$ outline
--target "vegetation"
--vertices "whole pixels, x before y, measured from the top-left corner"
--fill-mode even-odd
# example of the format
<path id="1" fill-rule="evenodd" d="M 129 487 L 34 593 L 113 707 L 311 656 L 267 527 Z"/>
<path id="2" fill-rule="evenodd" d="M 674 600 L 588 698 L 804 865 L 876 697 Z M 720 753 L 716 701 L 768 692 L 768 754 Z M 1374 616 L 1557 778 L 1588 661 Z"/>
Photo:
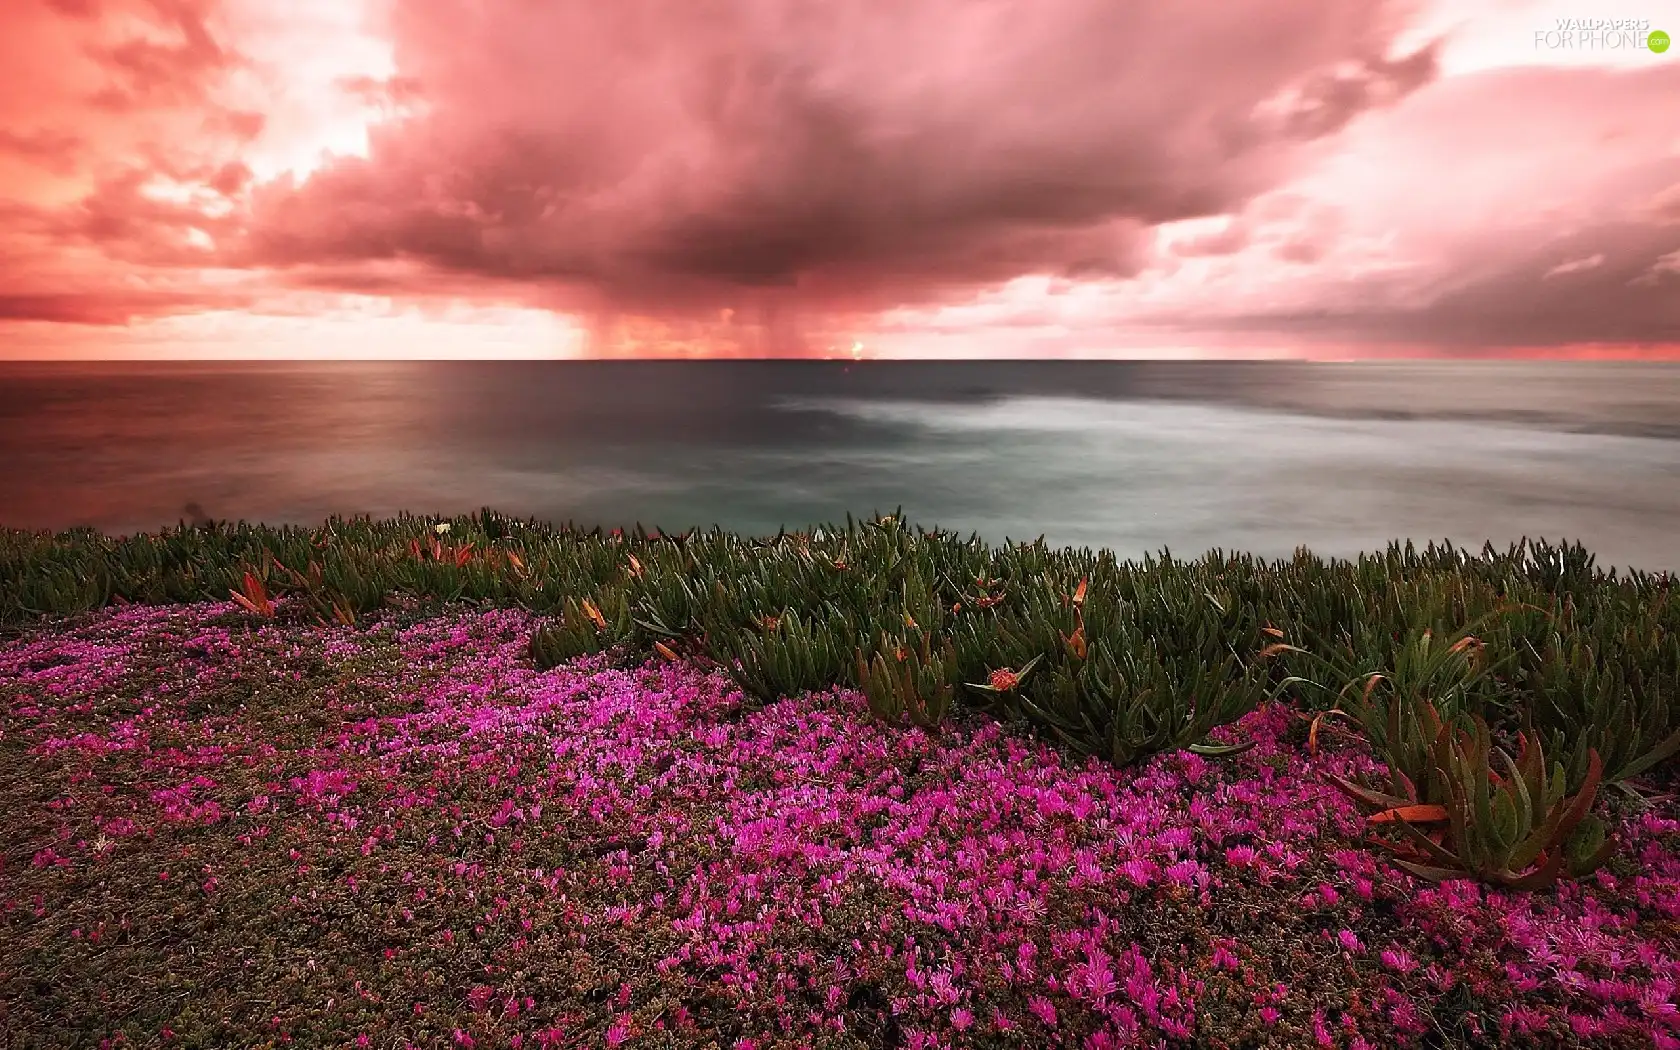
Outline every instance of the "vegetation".
<path id="1" fill-rule="evenodd" d="M 604 652 L 626 661 L 657 655 L 719 666 L 757 704 L 837 686 L 861 689 L 880 718 L 935 728 L 960 704 L 1037 731 L 1074 752 L 1122 764 L 1185 747 L 1216 755 L 1242 745 L 1209 743 L 1207 734 L 1248 714 L 1268 698 L 1287 695 L 1314 713 L 1313 742 L 1327 717 L 1359 724 L 1389 769 L 1380 795 L 1434 807 L 1450 803 L 1446 786 L 1466 778 L 1458 735 L 1485 735 L 1482 765 L 1494 747 L 1557 756 L 1551 787 L 1589 804 L 1600 783 L 1619 786 L 1680 754 L 1680 600 L 1669 575 L 1602 573 L 1582 546 L 1522 542 L 1503 552 L 1401 544 L 1354 561 L 1324 561 L 1305 552 L 1278 563 L 1215 551 L 1193 562 L 1164 555 L 1120 563 L 1110 551 L 1051 549 L 1041 540 L 994 547 L 976 538 L 910 527 L 897 515 L 751 540 L 718 530 L 677 535 L 588 531 L 509 519 L 490 511 L 436 524 L 407 514 L 392 522 L 334 518 L 317 530 L 217 524 L 116 539 L 84 529 L 55 536 L 8 531 L 0 540 L 0 624 L 15 629 L 41 616 L 77 614 L 113 603 L 185 602 L 232 597 L 255 614 L 274 616 L 274 596 L 320 622 L 350 624 L 400 598 L 522 607 L 546 618 L 531 636 L 529 654 L 541 668 Z M 1561 850 L 1522 848 L 1506 859 L 1559 861 Z M 1490 819 L 1480 805 L 1464 814 L 1474 828 Z M 1498 882 L 1527 876 L 1475 866 Z M 1504 775 L 1496 764 L 1485 771 L 1496 789 Z"/>
<path id="2" fill-rule="evenodd" d="M 967 540 L 885 518 L 755 540 L 718 532 L 609 534 L 507 520 L 487 511 L 463 520 L 332 521 L 313 530 L 214 524 L 141 537 L 0 533 L 0 807 L 15 815 L 0 832 L 0 1040 L 15 1045 L 955 1047 L 971 1045 L 1680 1046 L 1680 830 L 1669 789 L 1680 739 L 1680 611 L 1667 576 L 1601 574 L 1580 547 L 1524 543 L 1504 553 L 1398 546 L 1353 562 L 1212 555 L 1190 562 Z"/>

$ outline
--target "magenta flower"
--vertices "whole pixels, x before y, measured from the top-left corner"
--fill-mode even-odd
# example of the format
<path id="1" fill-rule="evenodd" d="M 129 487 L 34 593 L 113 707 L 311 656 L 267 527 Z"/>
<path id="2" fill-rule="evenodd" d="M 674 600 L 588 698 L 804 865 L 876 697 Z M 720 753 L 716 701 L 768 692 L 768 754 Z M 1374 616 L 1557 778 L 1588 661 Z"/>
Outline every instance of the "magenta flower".
<path id="1" fill-rule="evenodd" d="M 630 1036 L 629 1015 L 621 1015 L 607 1030 L 605 1034 L 605 1040 L 608 1047 L 616 1047 L 627 1041 Z"/>

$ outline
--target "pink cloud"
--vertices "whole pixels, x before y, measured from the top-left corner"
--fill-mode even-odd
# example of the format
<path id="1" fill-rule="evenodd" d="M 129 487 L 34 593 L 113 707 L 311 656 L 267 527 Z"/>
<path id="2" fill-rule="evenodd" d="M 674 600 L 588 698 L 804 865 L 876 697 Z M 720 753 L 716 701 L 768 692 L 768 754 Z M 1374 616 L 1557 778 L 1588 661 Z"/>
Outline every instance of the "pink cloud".
<path id="1" fill-rule="evenodd" d="M 412 256 L 440 269 L 528 282 L 560 300 L 655 315 L 709 312 L 768 296 L 799 310 L 864 310 L 956 295 L 1038 271 L 1082 279 L 1132 276 L 1146 262 L 1149 225 L 1235 207 L 1290 173 L 1297 144 L 1336 131 L 1363 109 L 1397 100 L 1429 78 L 1432 51 L 1385 62 L 1392 21 L 1325 3 L 1179 6 L 1170 19 L 1099 0 L 1028 4 L 836 3 L 796 15 L 785 4 L 742 2 L 702 9 L 640 0 L 614 5 L 553 4 L 533 9 L 450 3 L 396 7 L 391 28 L 408 92 L 424 98 L 427 114 L 384 130 L 366 158 L 343 159 L 299 186 L 275 186 L 257 194 L 244 250 L 252 261 L 284 265 Z M 1288 96 L 1274 112 L 1255 112 L 1255 100 Z"/>
<path id="2" fill-rule="evenodd" d="M 1671 260 L 1680 243 L 1680 142 L 1662 138 L 1680 114 L 1680 65 L 1536 67 L 1442 74 L 1466 49 L 1418 30 L 1416 5 L 1196 0 L 1161 9 L 1106 0 L 843 0 L 808 6 L 771 0 L 482 3 L 303 0 L 283 8 L 252 0 L 31 0 L 0 43 L 0 233 L 1 318 L 122 325 L 208 309 L 290 314 L 320 293 L 537 308 L 581 318 L 603 352 L 809 353 L 875 331 L 914 354 L 917 337 L 1080 354 L 1169 336 L 1218 351 L 1251 339 L 1434 347 L 1449 350 L 1610 342 L 1679 343 Z M 1527 32 L 1497 3 L 1499 33 Z"/>

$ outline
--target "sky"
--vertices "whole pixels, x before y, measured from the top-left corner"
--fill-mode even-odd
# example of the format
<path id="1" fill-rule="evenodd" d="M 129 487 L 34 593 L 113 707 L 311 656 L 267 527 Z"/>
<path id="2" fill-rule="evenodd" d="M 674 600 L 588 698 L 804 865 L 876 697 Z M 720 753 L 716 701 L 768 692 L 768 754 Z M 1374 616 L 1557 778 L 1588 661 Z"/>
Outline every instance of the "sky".
<path id="1" fill-rule="evenodd" d="M 1680 49 L 1652 50 L 1652 31 L 1680 32 L 1680 0 L 1371 0 L 822 0 L 7 0 L 0 46 L 0 359 L 753 357 L 1680 357 Z"/>

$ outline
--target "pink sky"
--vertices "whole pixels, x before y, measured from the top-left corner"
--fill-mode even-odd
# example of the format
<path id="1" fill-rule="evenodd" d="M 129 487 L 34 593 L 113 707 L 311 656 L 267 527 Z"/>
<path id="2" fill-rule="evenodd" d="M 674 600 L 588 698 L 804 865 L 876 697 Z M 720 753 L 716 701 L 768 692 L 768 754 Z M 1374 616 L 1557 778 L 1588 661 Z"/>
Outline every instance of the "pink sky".
<path id="1" fill-rule="evenodd" d="M 1650 52 L 1638 25 L 1680 34 L 1680 9 L 1665 1 L 1352 3 L 1347 0 L 822 0 L 10 0 L 0 41 L 0 358 L 758 356 L 1153 357 L 1473 355 L 1680 356 L 1680 51 Z M 1559 18 L 1628 19 L 1631 35 L 1558 40 Z"/>

